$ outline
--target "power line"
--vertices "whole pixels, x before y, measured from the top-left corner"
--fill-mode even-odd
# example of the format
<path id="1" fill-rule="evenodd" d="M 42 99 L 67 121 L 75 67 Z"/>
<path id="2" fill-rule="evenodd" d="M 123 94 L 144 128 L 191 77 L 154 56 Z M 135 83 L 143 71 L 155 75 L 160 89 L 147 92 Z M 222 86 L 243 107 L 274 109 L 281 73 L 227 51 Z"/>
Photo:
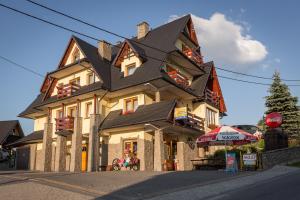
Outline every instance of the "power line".
<path id="1" fill-rule="evenodd" d="M 29 68 L 19 64 L 5 57 L 1 56 L 0 57 L 1 59 L 6 61 L 7 62 L 12 64 L 20 68 L 22 68 L 22 69 L 34 74 L 40 77 L 44 78 L 44 75 L 40 74 L 40 73 L 33 70 Z"/>
<path id="2" fill-rule="evenodd" d="M 248 74 L 234 71 L 231 70 L 218 67 L 214 67 L 222 71 L 224 71 L 232 73 L 241 75 L 246 76 L 252 77 L 255 78 L 270 80 L 274 80 L 274 78 L 268 77 L 259 76 L 255 75 Z M 280 79 L 283 81 L 288 81 L 293 82 L 300 81 L 300 80 L 296 80 L 284 79 Z"/>
<path id="3" fill-rule="evenodd" d="M 26 0 L 26 1 L 35 5 L 41 7 L 50 11 L 68 18 L 74 20 L 78 22 L 94 28 L 98 30 L 102 31 L 120 38 L 128 40 L 133 42 L 150 48 L 164 53 L 170 53 L 160 49 L 140 42 L 126 37 L 111 31 L 92 24 L 87 22 L 83 20 L 72 16 L 54 9 L 44 5 L 31 0 Z M 273 80 L 273 78 L 269 77 L 265 77 L 261 76 L 248 74 L 235 71 L 218 67 L 216 67 L 217 69 L 228 72 L 245 76 L 247 76 L 255 78 L 270 80 Z M 284 81 L 289 81 L 293 82 L 300 81 L 300 80 L 294 80 L 284 79 L 280 79 Z"/>
<path id="4" fill-rule="evenodd" d="M 90 36 L 80 32 L 74 30 L 51 22 L 38 17 L 32 15 L 19 10 L 6 5 L 0 3 L 0 7 L 1 6 L 8 9 L 19 13 L 35 19 L 51 25 L 68 31 L 72 32 L 77 34 L 94 40 L 99 41 L 97 38 Z"/>
<path id="5" fill-rule="evenodd" d="M 43 19 L 32 15 L 19 10 L 2 4 L 0 2 L 0 6 L 4 7 L 8 9 L 24 15 L 35 19 L 43 22 L 47 24 L 49 24 L 58 28 L 60 28 L 80 35 L 97 41 L 101 41 L 98 39 L 83 33 L 77 31 L 60 25 L 54 23 Z M 263 85 L 269 85 L 271 84 L 267 84 L 258 82 L 249 81 L 238 79 L 228 77 L 220 76 L 218 77 L 232 80 L 237 81 L 254 84 Z M 171 64 L 164 60 L 163 60 L 153 57 L 146 55 L 145 57 L 159 61 L 163 63 L 169 64 Z M 186 67 L 184 67 L 184 68 L 199 72 L 203 72 L 199 69 L 194 69 Z M 115 47 L 120 48 L 120 47 L 116 45 L 111 45 Z M 290 86 L 300 86 L 300 85 L 287 85 Z"/>
<path id="6" fill-rule="evenodd" d="M 26 1 L 53 12 L 55 13 L 63 16 L 81 23 L 88 26 L 92 27 L 103 32 L 105 32 L 107 33 L 123 39 L 128 40 L 137 44 L 139 44 L 146 47 L 159 51 L 163 53 L 170 53 L 168 52 L 153 46 L 148 45 L 138 41 L 132 39 L 121 35 L 106 29 L 100 27 L 87 22 L 83 20 L 64 13 L 41 4 L 34 1 L 28 0 L 24 0 Z"/>

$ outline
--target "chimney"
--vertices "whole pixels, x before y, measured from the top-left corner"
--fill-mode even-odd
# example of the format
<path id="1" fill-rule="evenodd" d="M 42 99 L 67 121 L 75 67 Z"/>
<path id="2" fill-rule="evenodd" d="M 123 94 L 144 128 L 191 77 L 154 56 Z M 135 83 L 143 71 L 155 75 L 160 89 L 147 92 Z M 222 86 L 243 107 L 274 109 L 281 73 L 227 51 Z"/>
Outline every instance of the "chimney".
<path id="1" fill-rule="evenodd" d="M 137 39 L 140 39 L 146 36 L 146 35 L 149 31 L 149 25 L 148 23 L 144 21 L 137 25 Z"/>
<path id="2" fill-rule="evenodd" d="M 109 61 L 111 61 L 112 52 L 111 48 L 111 44 L 103 40 L 101 40 L 100 42 L 99 40 L 98 47 L 98 52 L 101 57 Z"/>

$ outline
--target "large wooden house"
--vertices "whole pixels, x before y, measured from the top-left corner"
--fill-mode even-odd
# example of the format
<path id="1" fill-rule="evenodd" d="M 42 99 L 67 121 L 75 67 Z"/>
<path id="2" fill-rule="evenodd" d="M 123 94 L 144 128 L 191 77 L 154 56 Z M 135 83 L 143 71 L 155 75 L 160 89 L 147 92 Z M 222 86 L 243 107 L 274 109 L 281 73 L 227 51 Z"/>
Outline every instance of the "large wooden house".
<path id="1" fill-rule="evenodd" d="M 195 138 L 219 124 L 219 118 L 225 114 L 226 108 L 213 61 L 204 63 L 190 14 L 151 30 L 145 21 L 137 25 L 137 37 L 113 45 L 101 40 L 96 47 L 74 36 L 70 40 L 57 69 L 47 74 L 37 97 L 19 116 L 34 119 L 34 132 L 16 143 L 15 146 L 27 146 L 30 150 L 30 169 L 46 171 L 96 171 L 100 169 L 110 169 L 113 158 L 121 158 L 125 150 L 137 156 L 140 161 L 140 169 L 161 171 L 165 168 L 172 169 L 176 165 L 176 170 L 188 170 L 192 168 L 190 160 L 198 156 L 198 150 L 195 146 Z"/>

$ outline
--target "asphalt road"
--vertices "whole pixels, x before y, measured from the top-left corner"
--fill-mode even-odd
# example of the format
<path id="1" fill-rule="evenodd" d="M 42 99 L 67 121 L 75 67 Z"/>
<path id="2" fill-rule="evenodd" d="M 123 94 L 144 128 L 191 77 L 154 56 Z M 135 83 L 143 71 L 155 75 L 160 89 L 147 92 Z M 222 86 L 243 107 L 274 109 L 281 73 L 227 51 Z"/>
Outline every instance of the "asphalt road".
<path id="1" fill-rule="evenodd" d="M 241 189 L 214 197 L 210 198 L 216 200 L 216 199 L 229 200 L 241 200 L 239 199 L 248 200 L 286 200 L 300 200 L 300 171 L 267 180 L 251 186 L 241 188 Z"/>

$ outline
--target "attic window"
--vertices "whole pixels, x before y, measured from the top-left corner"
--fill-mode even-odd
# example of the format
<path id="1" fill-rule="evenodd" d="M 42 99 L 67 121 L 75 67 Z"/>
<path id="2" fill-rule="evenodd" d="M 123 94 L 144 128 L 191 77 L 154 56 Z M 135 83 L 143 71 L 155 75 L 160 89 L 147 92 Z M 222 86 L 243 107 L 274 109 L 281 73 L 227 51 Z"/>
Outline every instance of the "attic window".
<path id="1" fill-rule="evenodd" d="M 79 61 L 80 59 L 80 53 L 78 48 L 77 47 L 74 51 L 72 57 L 73 55 L 73 61 L 74 63 Z"/>
<path id="2" fill-rule="evenodd" d="M 138 106 L 138 98 L 136 97 L 132 97 L 134 98 L 126 99 L 124 101 L 124 107 L 123 114 L 127 114 L 135 112 Z"/>
<path id="3" fill-rule="evenodd" d="M 131 63 L 133 64 L 126 65 L 125 68 L 125 76 L 127 76 L 131 75 L 135 72 L 136 68 L 136 63 Z"/>

